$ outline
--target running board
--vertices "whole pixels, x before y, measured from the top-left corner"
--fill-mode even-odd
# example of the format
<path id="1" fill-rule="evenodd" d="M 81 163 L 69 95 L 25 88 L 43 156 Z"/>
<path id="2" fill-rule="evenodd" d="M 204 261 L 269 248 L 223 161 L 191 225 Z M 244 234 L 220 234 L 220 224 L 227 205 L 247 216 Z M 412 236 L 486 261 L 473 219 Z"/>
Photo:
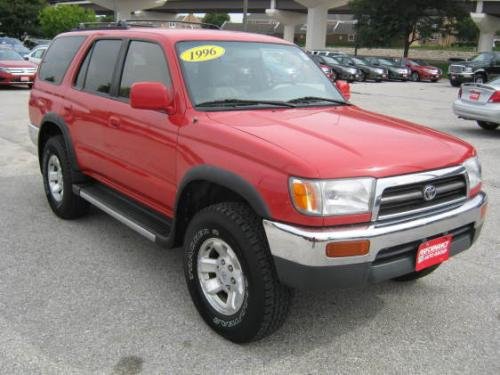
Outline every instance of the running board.
<path id="1" fill-rule="evenodd" d="M 148 239 L 159 244 L 168 246 L 172 227 L 172 221 L 168 218 L 140 204 L 118 192 L 98 183 L 91 184 L 73 185 L 73 192 L 80 197 L 111 216 Z"/>

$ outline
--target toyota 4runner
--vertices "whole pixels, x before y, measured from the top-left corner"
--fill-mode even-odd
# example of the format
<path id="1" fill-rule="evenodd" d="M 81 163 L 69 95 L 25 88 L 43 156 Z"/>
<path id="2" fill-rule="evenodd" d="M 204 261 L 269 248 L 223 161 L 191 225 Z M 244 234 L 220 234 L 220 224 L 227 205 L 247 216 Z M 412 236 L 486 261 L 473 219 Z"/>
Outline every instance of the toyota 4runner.
<path id="1" fill-rule="evenodd" d="M 218 333 L 235 342 L 246 342 L 264 337 L 280 327 L 287 314 L 292 289 L 351 287 L 392 279 L 413 280 L 431 273 L 445 260 L 469 248 L 479 235 L 486 212 L 486 195 L 481 189 L 481 171 L 474 147 L 456 138 L 404 121 L 368 112 L 349 103 L 300 47 L 270 36 L 202 29 L 198 30 L 150 28 L 121 23 L 99 30 L 78 30 L 60 35 L 51 43 L 38 71 L 29 102 L 31 140 L 37 145 L 44 189 L 51 209 L 62 219 L 74 219 L 86 214 L 91 203 L 152 241 L 167 247 L 183 246 L 185 275 L 188 288 L 200 316 Z"/>

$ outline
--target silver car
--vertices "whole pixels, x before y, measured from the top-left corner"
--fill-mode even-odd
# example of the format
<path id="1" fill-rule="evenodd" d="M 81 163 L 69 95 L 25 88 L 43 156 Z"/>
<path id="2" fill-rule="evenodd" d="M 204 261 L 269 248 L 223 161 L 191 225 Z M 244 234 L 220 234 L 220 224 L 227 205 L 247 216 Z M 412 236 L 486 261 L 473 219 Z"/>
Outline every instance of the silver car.
<path id="1" fill-rule="evenodd" d="M 459 98 L 453 103 L 453 111 L 458 117 L 469 120 L 475 120 L 482 129 L 489 130 L 493 130 L 500 126 L 500 78 L 499 78 L 484 84 L 478 83 L 467 83 L 462 85 L 459 94 Z"/>

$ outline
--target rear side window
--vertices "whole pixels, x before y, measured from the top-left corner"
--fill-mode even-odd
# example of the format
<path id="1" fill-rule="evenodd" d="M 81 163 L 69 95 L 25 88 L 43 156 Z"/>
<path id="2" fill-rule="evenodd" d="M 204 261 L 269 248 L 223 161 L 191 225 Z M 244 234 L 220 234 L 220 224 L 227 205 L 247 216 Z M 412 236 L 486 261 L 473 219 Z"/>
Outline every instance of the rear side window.
<path id="1" fill-rule="evenodd" d="M 95 43 L 93 48 L 90 53 L 90 59 L 83 88 L 86 91 L 88 91 L 105 94 L 110 94 L 114 70 L 120 50 L 122 42 L 121 40 L 100 40 Z M 86 65 L 84 60 L 77 81 L 78 81 Z"/>
<path id="2" fill-rule="evenodd" d="M 86 37 L 84 36 L 66 36 L 57 38 L 53 41 L 46 53 L 42 64 L 39 71 L 39 79 L 56 84 L 60 84 L 64 77 L 69 65 L 73 59 Z"/>
<path id="3" fill-rule="evenodd" d="M 138 41 L 132 41 L 129 47 L 124 66 L 120 85 L 119 96 L 128 98 L 130 93 L 130 88 L 134 82 L 160 82 L 170 87 L 170 77 L 167 65 L 163 51 L 161 47 L 154 43 Z"/>

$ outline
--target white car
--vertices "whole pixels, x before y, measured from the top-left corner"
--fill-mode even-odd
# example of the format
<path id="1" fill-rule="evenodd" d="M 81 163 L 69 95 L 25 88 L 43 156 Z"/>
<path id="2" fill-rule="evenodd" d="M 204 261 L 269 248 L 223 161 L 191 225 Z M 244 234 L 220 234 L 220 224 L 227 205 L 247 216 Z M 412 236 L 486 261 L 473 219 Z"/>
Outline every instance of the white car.
<path id="1" fill-rule="evenodd" d="M 489 130 L 494 130 L 500 126 L 500 78 L 499 78 L 484 84 L 480 83 L 467 83 L 462 85 L 459 94 L 459 98 L 453 103 L 453 111 L 458 117 L 469 120 L 475 120 L 482 129 Z"/>
<path id="2" fill-rule="evenodd" d="M 25 60 L 32 62 L 38 65 L 42 60 L 44 54 L 48 47 L 48 45 L 41 45 L 36 47 L 26 55 L 24 57 Z"/>

